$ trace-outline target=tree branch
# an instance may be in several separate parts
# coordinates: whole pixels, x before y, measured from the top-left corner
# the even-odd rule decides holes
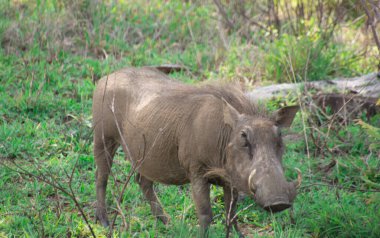
[[[227,25],[231,30],[232,28],[233,30],[234,26],[233,22],[229,19],[225,10],[223,7],[222,3],[218,0],[213,0],[217,7],[219,11],[219,12],[225,21]]]

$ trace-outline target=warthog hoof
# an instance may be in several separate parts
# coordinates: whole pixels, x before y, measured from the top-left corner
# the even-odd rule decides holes
[[[95,224],[98,220],[103,227],[108,227],[109,225],[109,223],[106,211],[105,209],[97,209],[96,212],[96,219]]]
[[[165,225],[169,225],[167,224],[169,223],[171,219],[169,218],[171,217],[166,214],[162,214],[164,215],[160,215],[156,217]]]

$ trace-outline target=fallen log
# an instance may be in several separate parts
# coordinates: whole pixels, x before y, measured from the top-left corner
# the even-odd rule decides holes
[[[309,89],[311,88],[321,92],[333,92],[346,94],[347,93],[357,94],[362,96],[374,98],[380,98],[380,73],[371,73],[366,75],[358,77],[350,78],[339,78],[331,80],[315,81],[311,82],[299,83],[289,83],[258,87],[251,91],[245,94],[253,101],[266,101],[274,98],[284,96],[291,95],[298,96],[301,92],[301,88]]]

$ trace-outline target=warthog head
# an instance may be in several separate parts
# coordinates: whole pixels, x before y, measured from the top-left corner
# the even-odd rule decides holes
[[[277,212],[284,210],[290,207],[296,196],[296,190],[301,182],[301,175],[298,169],[298,180],[293,182],[288,182],[284,175],[284,170],[282,164],[282,157],[284,149],[281,133],[281,127],[289,127],[298,109],[298,106],[289,107],[281,109],[276,114],[275,119],[268,119],[268,117],[252,116],[240,114],[232,107],[225,102],[224,109],[224,117],[226,124],[230,125],[232,129],[229,142],[226,149],[225,168],[226,175],[228,175],[228,182],[239,191],[252,195],[256,203],[268,211]]]

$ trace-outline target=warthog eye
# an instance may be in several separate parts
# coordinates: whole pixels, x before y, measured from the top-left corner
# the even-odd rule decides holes
[[[244,131],[243,132],[242,130],[241,135],[245,140],[247,137],[247,133]]]
[[[250,143],[249,142],[247,133],[244,131],[242,131],[241,134],[241,136],[243,140],[243,147],[248,147]]]
[[[247,148],[248,148],[249,157],[252,158],[252,146],[248,138],[248,136],[247,132],[243,131],[241,132],[241,136],[243,140],[243,142],[242,147]]]

